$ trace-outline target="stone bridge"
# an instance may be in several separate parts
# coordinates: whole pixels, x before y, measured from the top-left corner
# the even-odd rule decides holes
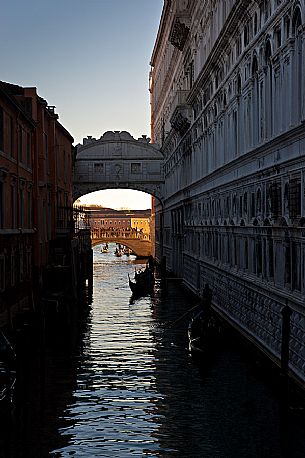
[[[77,152],[73,172],[73,199],[75,200],[84,195],[95,191],[107,189],[133,189],[148,193],[155,197],[161,202],[163,201],[163,185],[164,181],[163,172],[163,164],[164,158],[158,146],[150,143],[150,139],[145,136],[138,139],[133,138],[128,132],[109,132],[104,133],[99,140],[91,137],[84,139],[83,144],[76,145]]]
[[[107,234],[98,238],[95,237],[91,239],[92,246],[95,246],[99,244],[103,244],[107,242],[109,243],[114,242],[125,246],[131,249],[135,253],[137,257],[149,257],[152,253],[152,246],[151,241],[138,238],[130,238],[121,236],[110,236]]]

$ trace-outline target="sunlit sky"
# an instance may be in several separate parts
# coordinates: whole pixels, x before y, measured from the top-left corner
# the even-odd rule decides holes
[[[126,130],[137,139],[143,134],[150,136],[150,110],[148,86],[149,64],[157,32],[164,0],[12,0],[1,2],[0,52],[1,56],[1,80],[24,86],[36,86],[40,96],[46,99],[49,105],[55,105],[60,121],[73,136],[76,144],[89,135],[98,138],[107,130]],[[113,195],[112,207],[149,208],[151,199],[148,195],[128,193],[124,190]],[[109,190],[93,198],[92,202],[107,206],[109,202],[102,202],[103,195],[109,199]]]

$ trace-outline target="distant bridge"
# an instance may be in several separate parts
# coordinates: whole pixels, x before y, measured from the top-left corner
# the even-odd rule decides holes
[[[118,236],[112,236],[108,234],[100,237],[93,237],[91,240],[93,247],[99,244],[110,243],[112,242],[123,245],[129,248],[139,257],[149,257],[152,253],[152,245],[150,240],[146,240],[142,238]]]

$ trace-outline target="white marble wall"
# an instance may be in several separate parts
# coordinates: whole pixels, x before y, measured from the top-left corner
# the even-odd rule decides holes
[[[163,211],[164,229],[163,247],[158,246],[160,256],[166,254],[168,268],[183,277],[189,288],[200,295],[205,282],[211,283],[214,293],[214,303],[219,309],[276,358],[280,357],[281,335],[281,309],[287,301],[292,310],[290,365],[296,376],[304,380],[305,343],[305,257],[304,242],[305,230],[304,183],[305,161],[305,2],[278,0],[258,2],[254,1],[193,1],[188,2],[188,15],[183,16],[181,2],[174,2],[172,9],[163,20],[163,35],[159,37],[159,52],[154,51],[152,75],[152,104],[154,140],[160,144],[164,153],[165,203],[164,208],[156,208],[157,213]],[[178,15],[190,29],[182,51],[174,47],[169,41],[172,23]],[[173,123],[173,115],[180,110],[181,114],[191,113],[188,131],[179,132]],[[181,90],[185,91],[183,103],[174,95]]]

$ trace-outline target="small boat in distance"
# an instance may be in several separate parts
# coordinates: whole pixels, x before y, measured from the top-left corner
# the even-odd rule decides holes
[[[116,255],[114,256],[121,257],[123,253],[121,248],[119,247],[118,249],[118,246],[115,250],[114,254]]]
[[[104,253],[108,253],[109,252],[108,245],[107,243],[102,247],[101,252]]]

